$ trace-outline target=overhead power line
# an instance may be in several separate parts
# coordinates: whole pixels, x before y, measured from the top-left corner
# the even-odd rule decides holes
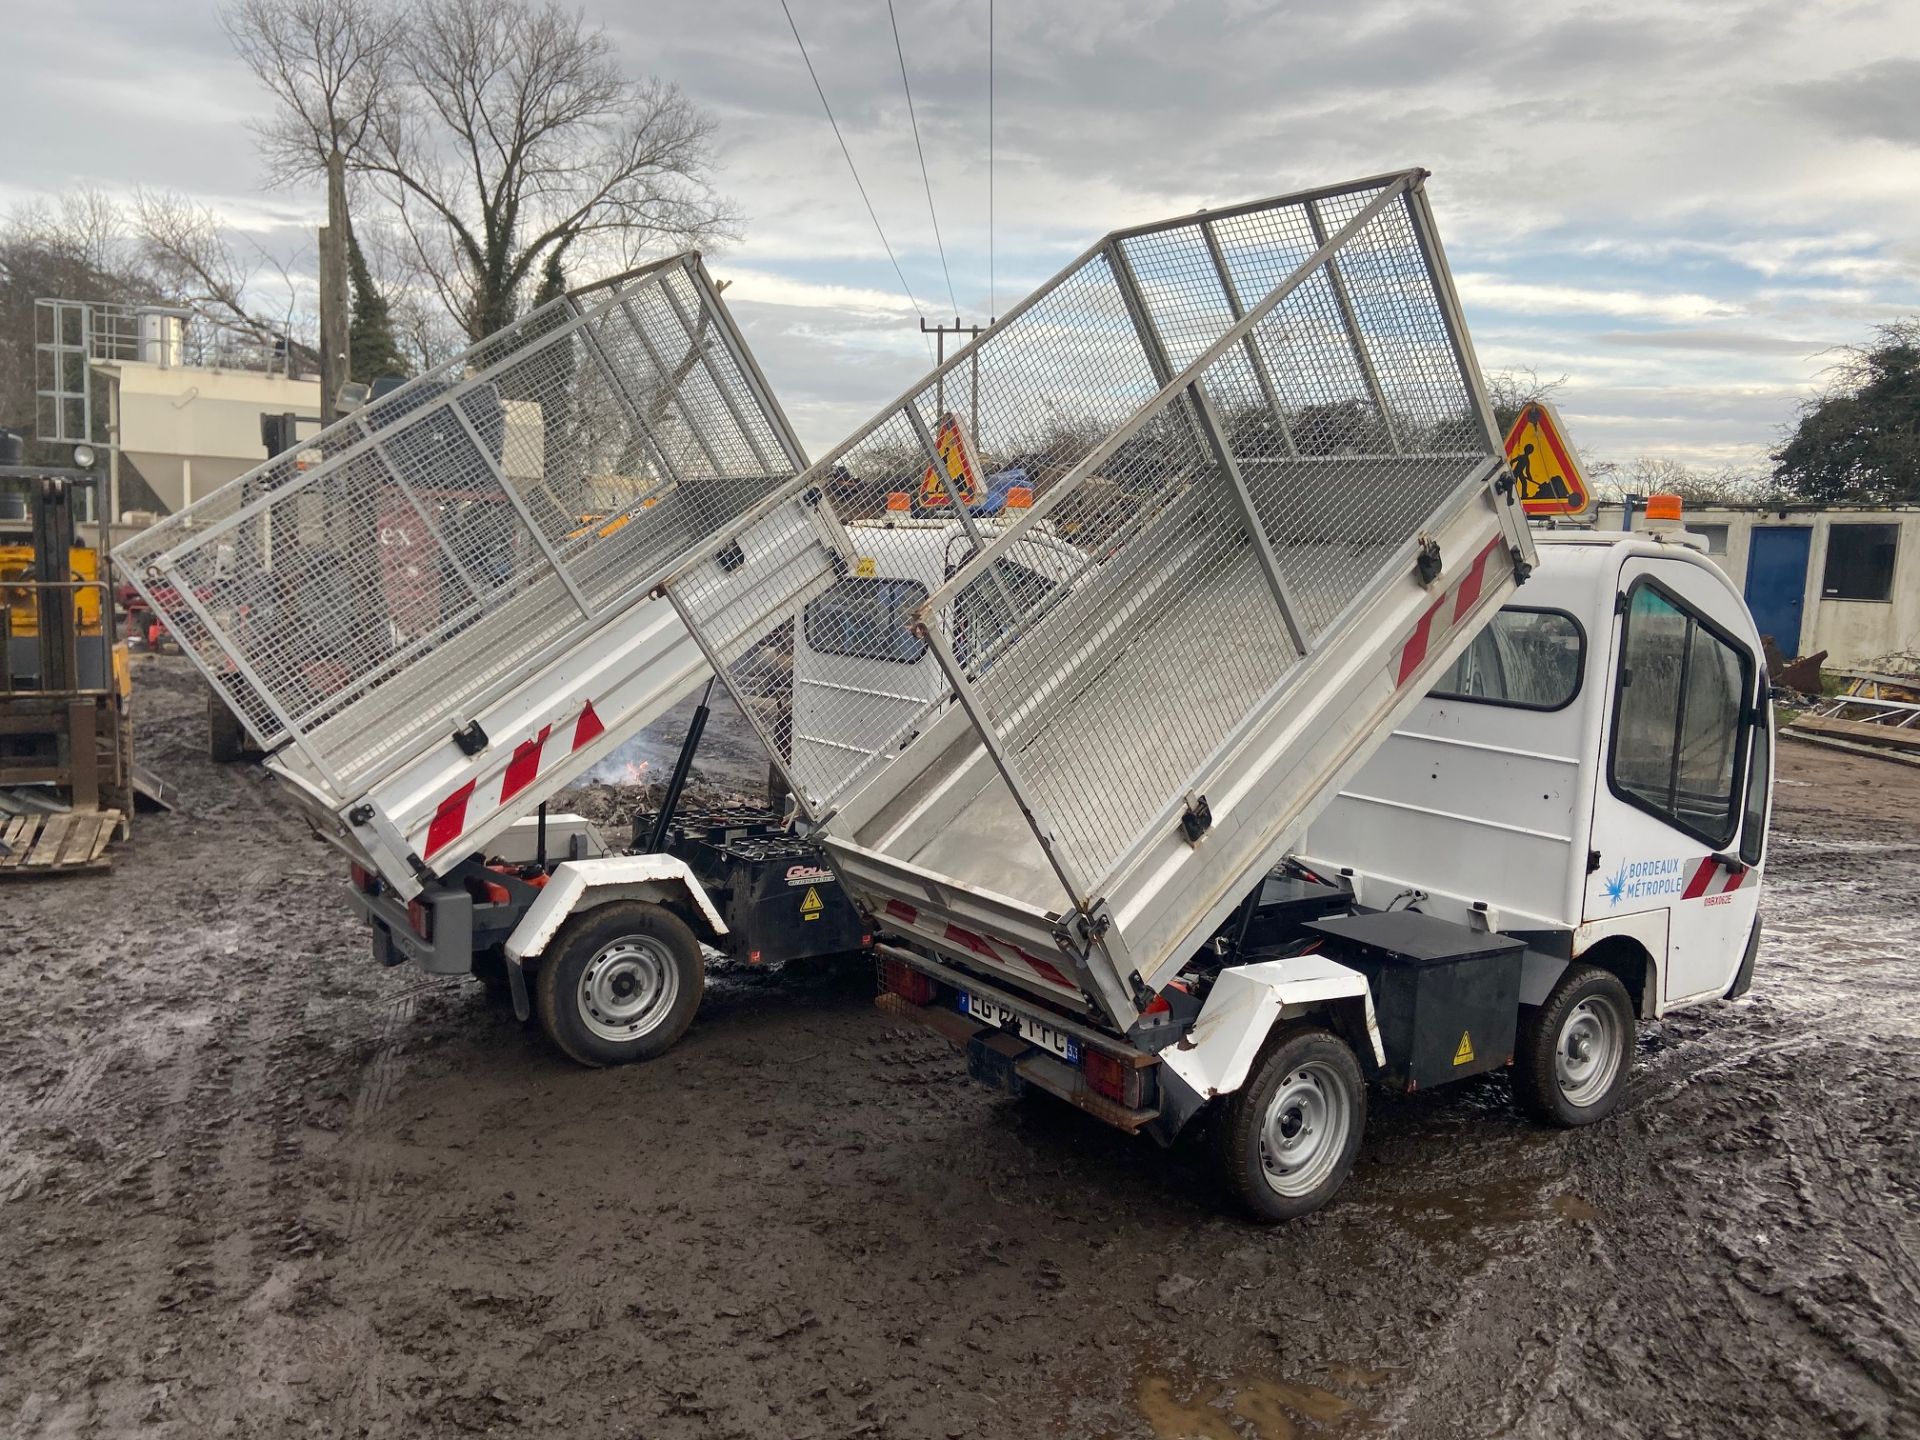
[[[882,227],[843,135],[838,125],[786,0],[780,1],[805,65],[844,156],[850,172],[889,260],[910,303],[919,317],[924,317]]]
[[[914,139],[935,238],[951,303],[957,316],[959,309],[946,259],[927,165],[922,144],[898,27],[892,0],[887,0],[887,7]]]

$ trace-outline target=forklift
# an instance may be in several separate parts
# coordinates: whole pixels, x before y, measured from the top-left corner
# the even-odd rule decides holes
[[[98,506],[100,476],[93,446],[76,445],[73,468],[23,464],[21,438],[0,430],[0,492],[7,497],[0,533],[0,878],[104,869],[109,841],[127,836],[135,802],[129,717],[130,675],[125,647],[117,642],[104,554],[105,524],[91,547],[75,532],[85,496]]]

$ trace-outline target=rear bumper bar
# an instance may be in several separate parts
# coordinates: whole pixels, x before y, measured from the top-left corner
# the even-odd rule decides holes
[[[1162,1114],[1158,1105],[1135,1109],[1090,1090],[1083,1072],[1008,1030],[996,1029],[938,1001],[920,1006],[900,995],[885,992],[876,999],[877,1008],[893,1019],[915,1023],[941,1036],[966,1055],[969,1073],[977,1080],[1016,1093],[1025,1085],[1035,1086],[1126,1132],[1134,1133],[1150,1126]],[[1157,1058],[1112,1036],[1019,999],[954,968],[894,945],[875,944],[877,956],[908,966],[947,987],[990,998],[1019,1013],[1025,1013],[1123,1063],[1139,1068],[1158,1067]]]

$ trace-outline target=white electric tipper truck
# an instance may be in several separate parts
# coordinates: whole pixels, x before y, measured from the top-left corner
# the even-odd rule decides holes
[[[1533,535],[1518,505],[1417,170],[1113,232],[789,487],[683,558],[662,588],[785,770],[800,818],[876,936],[884,1011],[949,1037],[983,1082],[1050,1092],[1115,1125],[1168,1142],[1204,1115],[1225,1188],[1259,1219],[1278,1220],[1317,1209],[1344,1183],[1362,1136],[1368,1082],[1404,1092],[1509,1066],[1529,1108],[1562,1126],[1596,1121],[1619,1103],[1639,1018],[1745,989],[1751,976],[1770,777],[1770,713],[1757,636],[1738,595],[1682,533]],[[1030,504],[982,510],[980,476],[1016,469]],[[932,526],[948,544],[937,569],[904,533]],[[900,476],[925,465],[919,500],[900,493]]]
[[[648,594],[674,558],[768,495],[783,494],[807,460],[698,256],[689,252],[565,295],[121,545],[114,560],[203,671],[321,833],[349,857],[352,890],[381,960],[443,974],[477,973],[527,1017],[530,1006],[565,1053],[592,1065],[647,1058],[669,1047],[692,1019],[704,988],[703,943],[754,962],[860,950],[865,937],[817,851],[767,814],[674,815],[706,706],[699,708],[661,808],[618,854],[579,816],[547,816],[544,803],[705,682],[712,672],[671,608]]]

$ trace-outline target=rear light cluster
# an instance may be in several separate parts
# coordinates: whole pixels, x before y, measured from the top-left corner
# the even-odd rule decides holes
[[[351,882],[358,891],[371,895],[379,893],[381,885],[379,876],[357,863],[351,863],[350,868]]]
[[[410,927],[419,938],[425,941],[431,941],[433,932],[433,911],[431,906],[418,897],[408,902],[407,910]]]
[[[879,975],[881,987],[884,992],[896,995],[915,1005],[926,1005],[934,1001],[936,990],[935,983],[930,977],[895,959],[883,957],[879,963]]]
[[[1149,1067],[1135,1065],[1089,1047],[1081,1049],[1081,1070],[1088,1086],[1093,1092],[1130,1109],[1143,1109],[1149,1097],[1150,1082]]]

